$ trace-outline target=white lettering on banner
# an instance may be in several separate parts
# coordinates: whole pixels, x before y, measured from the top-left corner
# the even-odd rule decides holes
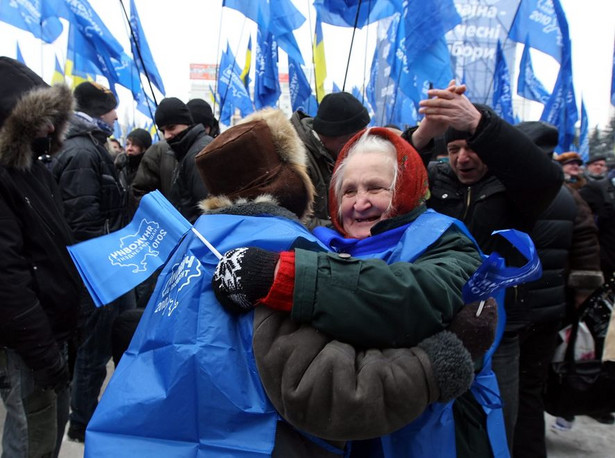
[[[456,38],[460,39],[465,38],[480,38],[492,40],[496,40],[500,37],[501,27],[499,24],[493,27],[459,24],[453,29]]]
[[[492,19],[497,17],[498,10],[495,6],[491,6],[475,4],[464,4],[456,6],[459,14],[464,20],[468,18],[479,17],[483,17]]]
[[[164,285],[160,294],[160,299],[155,309],[154,313],[160,313],[166,311],[166,315],[170,317],[173,312],[178,306],[180,302],[178,299],[179,293],[183,288],[191,283],[192,279],[200,277],[202,273],[201,264],[197,258],[191,255],[189,256],[184,256],[180,262],[173,265],[169,273],[169,276]]]
[[[150,222],[143,219],[139,225],[137,232],[121,238],[119,249],[114,251],[109,254],[108,258],[112,265],[116,265],[122,267],[133,267],[132,273],[144,271],[147,269],[147,257],[151,256],[155,257],[159,255],[159,251],[155,251],[167,235],[167,231],[161,228],[159,224],[154,221]]]
[[[475,46],[458,41],[448,46],[452,56],[465,58],[467,63],[475,61],[479,59],[494,59],[495,57],[496,50],[497,49],[483,46]]]

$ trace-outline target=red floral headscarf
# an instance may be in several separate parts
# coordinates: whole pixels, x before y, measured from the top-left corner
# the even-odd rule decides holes
[[[396,185],[393,195],[392,210],[391,216],[395,216],[408,213],[417,207],[427,199],[429,195],[427,172],[419,155],[413,147],[405,140],[387,128],[375,127],[369,129],[369,134],[384,138],[393,144],[397,152],[398,174]],[[334,193],[336,189],[332,180],[329,193],[329,212],[334,228],[344,235],[345,233],[339,220],[339,211],[338,198]],[[346,157],[350,148],[354,145],[368,129],[363,129],[348,141],[339,154],[334,167],[334,173]]]

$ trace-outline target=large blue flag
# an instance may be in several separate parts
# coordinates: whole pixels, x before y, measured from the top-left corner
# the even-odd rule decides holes
[[[221,59],[218,80],[218,92],[220,107],[220,122],[228,126],[231,126],[231,118],[236,108],[240,109],[242,116],[246,116],[254,111],[252,103],[240,77],[241,71],[231,50],[227,42],[227,48]]]
[[[416,104],[425,97],[429,87],[446,87],[453,76],[450,54],[444,34],[460,23],[461,19],[452,0],[412,0],[404,4],[396,35],[392,41],[394,50],[388,54],[388,61],[391,66],[391,78],[395,79],[400,89]]]
[[[569,150],[576,133],[575,129],[575,125],[578,120],[578,112],[575,93],[573,83],[571,45],[567,20],[559,0],[552,0],[562,38],[561,59],[561,64],[557,79],[554,88],[541,116],[541,120],[554,125],[559,129],[559,142],[556,152],[561,153]]]
[[[361,28],[369,24],[391,16],[402,8],[402,0],[381,0],[375,1],[353,0],[314,0],[313,4],[321,18],[322,22],[336,26],[345,27],[354,27]]]
[[[256,109],[261,109],[265,107],[276,106],[278,100],[281,92],[279,83],[278,68],[278,48],[276,38],[270,33],[264,33],[259,29],[257,32],[257,45],[255,75],[254,102]]]
[[[63,30],[63,26],[58,17],[57,11],[62,8],[63,0],[26,0],[14,1],[4,0],[0,2],[0,21],[5,22],[13,26],[31,33],[37,38],[49,43],[53,42],[59,37]]]
[[[241,0],[223,0],[223,6],[237,10],[250,19],[257,23],[259,30],[266,36],[268,32],[274,35],[280,48],[284,50],[291,58],[302,64],[304,63],[299,47],[293,34],[293,31],[298,28],[305,22],[305,18],[293,4],[290,0],[255,0],[251,1]]]
[[[292,111],[301,111],[313,117],[316,115],[318,105],[315,97],[312,92],[309,82],[304,72],[299,64],[289,57],[288,60],[289,82],[289,89]]]
[[[144,281],[157,269],[162,266],[175,247],[192,225],[156,190],[143,197],[131,223],[121,230],[68,247],[69,252],[96,306],[107,304]]]
[[[155,63],[144,33],[138,14],[134,0],[131,0],[130,7],[130,24],[132,33],[130,42],[134,60],[141,71],[148,76],[149,80],[154,84],[163,95],[165,94],[164,84]]]
[[[526,40],[519,68],[519,72],[517,90],[518,95],[530,100],[532,100],[543,104],[546,104],[550,96],[550,94],[545,88],[535,75],[531,59],[529,41]]]
[[[562,26],[557,17],[555,3],[559,4],[559,0],[521,0],[518,10],[512,25],[509,31],[509,38],[520,43],[528,41],[530,46],[552,56],[557,60],[562,62],[562,55],[565,38],[560,27]]]
[[[499,115],[506,121],[512,124],[515,123],[512,104],[512,96],[510,82],[510,76],[505,58],[502,49],[501,44],[498,40],[496,55],[496,62],[494,76],[494,84],[493,101],[492,105],[495,112]]]
[[[375,49],[370,72],[370,79],[366,89],[366,95],[373,112],[370,125],[382,126],[388,124],[394,124],[401,127],[406,124],[415,124],[417,120],[417,113],[414,105],[402,91],[399,87],[399,74],[393,76],[391,62],[396,50],[390,43],[395,43],[400,24],[401,14],[396,15],[379,23],[378,30],[378,43]]]
[[[581,100],[581,121],[579,139],[579,147],[578,151],[581,158],[586,163],[589,159],[589,126],[586,109],[583,100]]]

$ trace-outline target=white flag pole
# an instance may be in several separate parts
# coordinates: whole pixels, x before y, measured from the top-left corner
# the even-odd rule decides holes
[[[222,256],[218,250],[199,232],[193,227],[192,226],[192,230],[195,234],[207,247],[217,258],[219,261],[222,257]]]

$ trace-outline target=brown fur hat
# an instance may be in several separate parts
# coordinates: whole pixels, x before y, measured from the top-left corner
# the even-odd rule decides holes
[[[311,214],[314,195],[314,187],[307,172],[305,148],[293,126],[280,110],[269,108],[257,112],[243,119],[239,124],[228,129],[213,140],[195,158],[196,165],[211,197],[201,202],[201,209],[210,210],[227,206],[241,199],[254,200],[263,196],[269,196],[278,204],[296,214],[300,219],[304,219]]]

